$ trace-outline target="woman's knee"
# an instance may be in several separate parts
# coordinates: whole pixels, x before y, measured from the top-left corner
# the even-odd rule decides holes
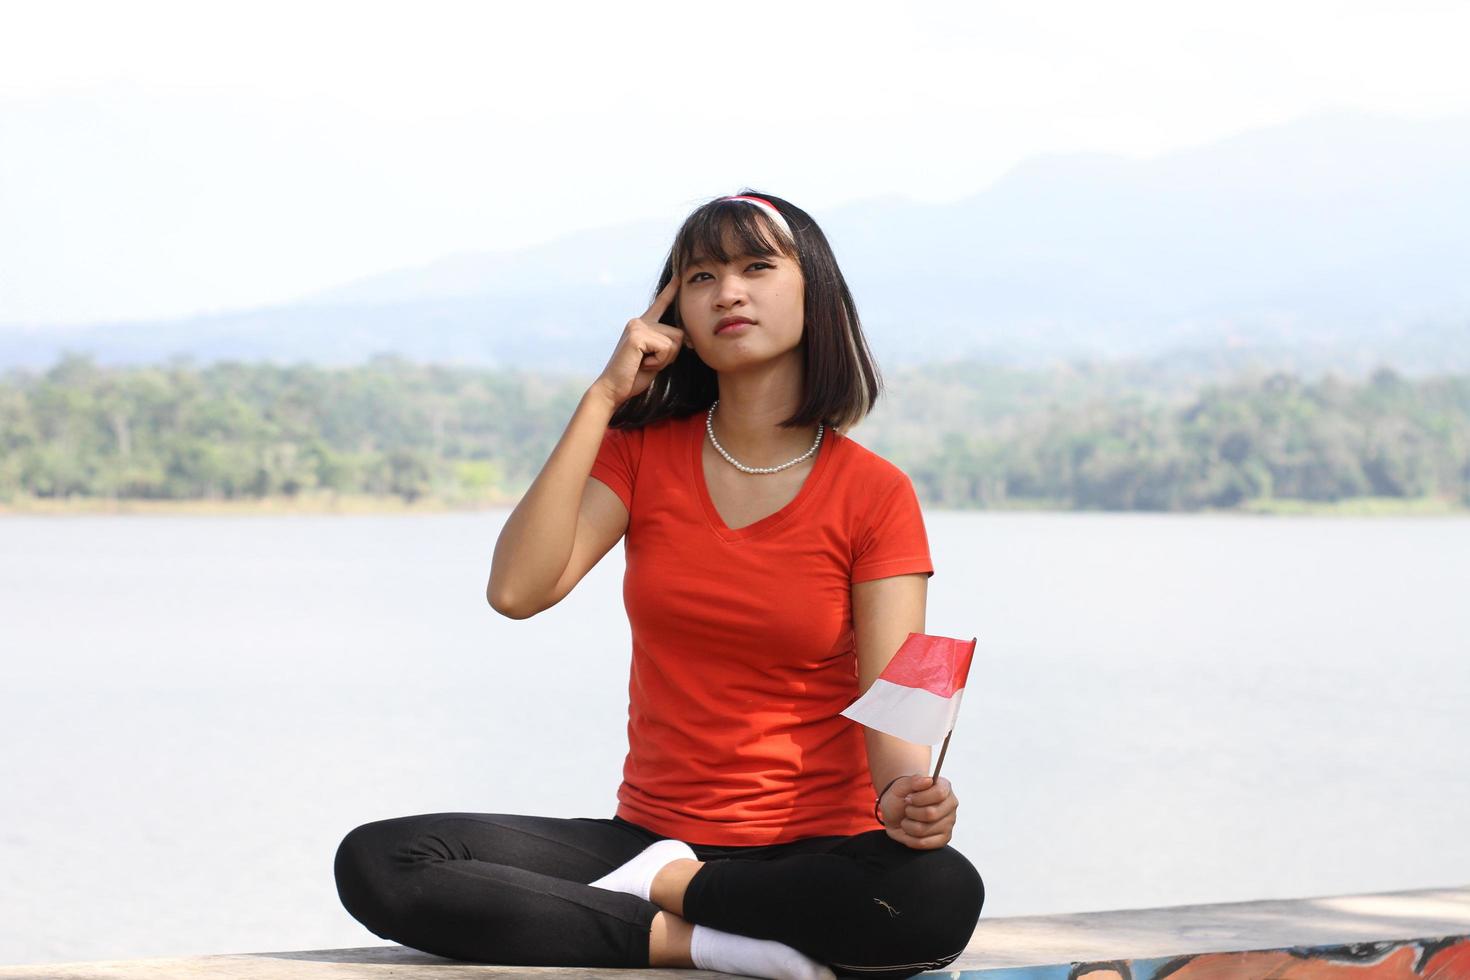
[[[947,845],[939,849],[915,852],[909,867],[901,874],[906,899],[914,913],[909,920],[923,936],[926,944],[936,958],[956,954],[968,944],[975,930],[984,900],[983,880],[971,862],[957,850]]]
[[[362,924],[380,938],[395,938],[387,934],[394,922],[402,918],[402,910],[396,907],[405,890],[394,886],[396,873],[402,866],[400,847],[404,841],[404,818],[393,818],[360,825],[348,833],[339,844],[334,857],[334,875],[339,897],[345,909]]]
[[[984,883],[978,871],[964,855],[952,847],[947,846],[932,852],[932,864],[925,872],[929,883],[930,907],[936,922],[940,924],[938,942],[951,950],[962,950],[972,937],[983,907],[985,895]]]
[[[983,906],[985,894],[983,880],[974,865],[960,852],[951,846],[947,845],[933,852],[933,865],[927,872],[934,877],[939,886],[947,891],[952,902],[968,908],[972,923],[977,920]]]
[[[961,853],[949,846],[934,850],[913,850],[900,845],[906,853],[893,852],[895,859],[873,882],[872,900],[882,914],[867,916],[869,928],[859,943],[864,952],[845,963],[859,969],[863,975],[876,976],[873,970],[890,969],[881,973],[883,978],[911,976],[920,972],[942,968],[957,958],[972,938],[984,900],[984,884],[977,870]],[[842,964],[832,964],[840,975]]]

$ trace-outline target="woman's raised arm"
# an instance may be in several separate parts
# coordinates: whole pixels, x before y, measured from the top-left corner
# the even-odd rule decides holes
[[[602,374],[583,396],[569,424],[538,475],[505,522],[496,544],[485,596],[495,610],[513,618],[526,618],[556,602],[576,583],[562,579],[576,553],[577,532],[586,516],[592,525],[586,546],[579,551],[586,567],[575,569],[576,580],[609,550],[626,527],[627,512],[609,490],[596,491],[584,505],[584,496],[592,469],[612,415],[624,401],[648,388],[656,374],[674,362],[681,350],[683,331],[657,322],[677,293],[678,281],[672,278],[643,315],[628,322]]]
[[[586,484],[616,405],[595,384],[582,398],[568,426],[541,471],[503,525],[495,547],[486,595],[491,606],[504,615],[517,619],[532,616],[547,605],[572,557]],[[621,515],[625,528],[628,515]]]

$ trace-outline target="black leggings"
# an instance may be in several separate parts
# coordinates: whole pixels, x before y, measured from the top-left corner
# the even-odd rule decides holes
[[[378,820],[353,829],[335,853],[335,880],[345,909],[376,936],[452,959],[511,965],[648,968],[650,927],[660,907],[636,896],[589,886],[663,836],[622,818],[558,818],[519,814],[435,813]],[[690,845],[704,865],[691,879],[685,896],[683,919],[723,931],[782,942],[844,975],[902,979],[950,963],[962,952],[973,934],[984,899],[983,880],[967,859],[950,846],[932,850],[913,850],[877,829],[853,836],[824,836],[765,846]]]

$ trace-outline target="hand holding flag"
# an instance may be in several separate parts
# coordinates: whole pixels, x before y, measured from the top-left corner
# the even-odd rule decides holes
[[[944,743],[933,776],[903,775],[890,783],[904,803],[898,813],[885,806],[881,793],[875,804],[875,813],[889,836],[912,848],[929,849],[944,846],[950,839],[958,803],[947,780],[938,778],[945,756],[977,642],[911,632],[866,693],[841,713],[875,730],[918,744]]]

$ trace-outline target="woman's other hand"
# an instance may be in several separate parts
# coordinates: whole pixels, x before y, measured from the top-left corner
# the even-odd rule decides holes
[[[888,836],[914,849],[938,849],[950,841],[956,820],[958,801],[947,778],[940,777],[936,780],[926,775],[901,776],[888,790],[878,804]]]
[[[601,386],[610,397],[615,408],[648,388],[658,372],[670,365],[680,355],[685,335],[682,329],[658,322],[678,294],[679,280],[672,277],[641,317],[628,321],[613,353],[595,384]]]

